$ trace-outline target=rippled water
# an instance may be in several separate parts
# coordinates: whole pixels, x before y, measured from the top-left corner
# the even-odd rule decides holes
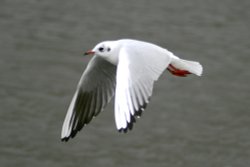
[[[249,65],[250,61],[250,37],[249,33],[250,21],[250,1],[244,0],[237,1],[233,0],[213,0],[203,1],[193,0],[187,1],[179,0],[149,1],[145,0],[129,1],[57,0],[52,1],[26,0],[1,0],[0,5],[0,110],[0,166],[7,167],[16,166],[23,167],[32,166],[41,167],[48,166],[52,167],[75,166],[138,166],[149,167],[153,166],[190,167],[245,167],[250,165],[250,109],[249,105],[250,95],[249,83],[250,79]],[[156,43],[169,49],[182,58],[200,61],[204,66],[204,76],[200,78],[193,76],[186,78],[175,77],[165,72],[155,86],[153,97],[147,109],[132,131],[126,134],[121,134],[116,131],[115,127],[112,104],[73,139],[66,143],[60,142],[60,130],[69,104],[81,74],[90,58],[81,56],[85,50],[90,49],[99,41],[120,38],[133,38]]]

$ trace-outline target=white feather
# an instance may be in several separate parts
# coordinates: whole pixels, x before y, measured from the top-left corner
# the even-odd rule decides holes
[[[201,76],[203,71],[203,67],[202,66],[199,62],[186,60],[178,58],[179,57],[174,56],[172,61],[171,64],[175,67],[179,69],[189,71],[189,72],[197,75],[197,76]]]
[[[169,64],[171,60],[171,56],[169,55],[167,50],[161,48],[155,45],[139,41],[123,40],[120,48],[118,65],[117,70],[117,77],[116,82],[117,82],[115,98],[115,117],[117,129],[127,128],[127,124],[131,122],[130,115],[131,113],[132,117],[138,109],[144,110],[144,108],[141,108],[144,104],[149,102],[148,100],[152,93],[154,81],[156,81]],[[126,122],[123,121],[126,120]]]

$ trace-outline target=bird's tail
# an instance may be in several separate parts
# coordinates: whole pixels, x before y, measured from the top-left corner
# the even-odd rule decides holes
[[[183,77],[187,75],[188,74],[194,74],[198,76],[201,76],[203,71],[203,67],[202,66],[199,62],[186,60],[185,60],[177,57],[172,60],[167,69],[174,75],[178,76],[182,76]]]

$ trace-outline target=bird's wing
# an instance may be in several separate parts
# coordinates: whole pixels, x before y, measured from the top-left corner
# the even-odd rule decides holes
[[[80,80],[78,84],[77,88],[67,112],[63,125],[62,129],[61,136],[62,141],[67,141],[71,137],[73,138],[76,134],[83,126],[91,121],[93,117],[99,114],[105,107],[109,101],[110,101],[114,94],[116,82],[115,78],[116,76],[116,66],[108,62],[102,58],[97,56],[94,56],[89,63]]]
[[[115,99],[115,116],[116,126],[119,131],[126,132],[129,128],[131,130],[136,117],[141,115],[141,113],[145,108],[147,104],[152,93],[154,81],[156,81],[169,64],[171,60],[171,56],[169,56],[168,51],[164,49],[151,45],[146,44],[145,46],[126,46],[121,49],[119,56],[119,61],[117,69],[117,75]]]

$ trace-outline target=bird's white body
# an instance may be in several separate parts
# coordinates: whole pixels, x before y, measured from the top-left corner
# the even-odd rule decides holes
[[[70,137],[74,137],[77,132],[95,116],[104,109],[107,103],[115,96],[115,116],[116,126],[119,131],[127,131],[128,129],[132,129],[133,124],[135,121],[135,116],[140,116],[141,113],[145,108],[152,94],[154,82],[160,77],[164,70],[168,69],[173,74],[179,76],[185,76],[191,73],[195,74],[199,76],[202,74],[202,67],[198,62],[183,60],[176,56],[168,50],[151,43],[128,39],[122,39],[122,40],[102,42],[96,45],[92,51],[88,52],[89,53],[95,54],[82,76],[75,94],[70,105],[63,125],[61,137],[62,139],[67,141]]]
[[[114,65],[118,65],[119,58],[120,58],[122,49],[126,49],[128,48],[129,50],[135,52],[133,53],[139,55],[137,54],[143,55],[151,53],[152,51],[157,52],[153,55],[156,60],[158,55],[159,56],[164,55],[164,57],[177,57],[170,52],[169,51],[154,44],[149,43],[135,40],[127,39],[121,39],[123,40],[113,41],[108,41],[104,42],[112,46],[115,50],[115,54],[112,55],[114,56],[109,56],[105,59]]]

